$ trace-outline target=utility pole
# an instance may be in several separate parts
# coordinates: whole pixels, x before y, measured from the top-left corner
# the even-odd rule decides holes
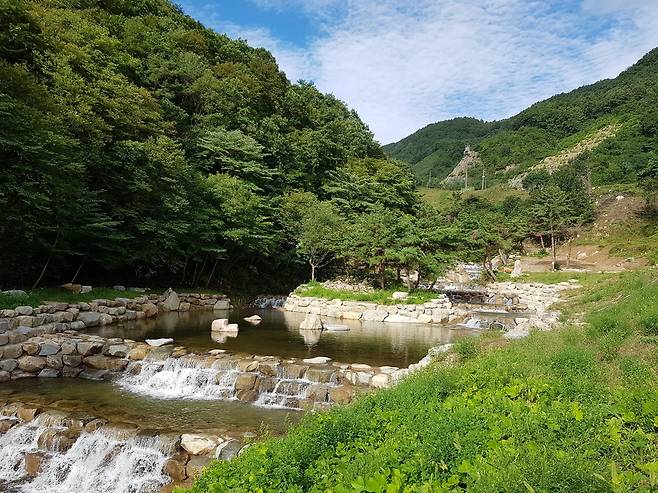
[[[485,188],[485,169],[483,164],[482,173],[482,182],[481,189],[484,190]]]

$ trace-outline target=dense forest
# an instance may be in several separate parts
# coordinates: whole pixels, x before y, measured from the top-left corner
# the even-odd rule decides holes
[[[387,155],[411,163],[418,180],[426,184],[430,169],[436,178],[444,178],[458,161],[465,144],[470,143],[479,153],[486,166],[499,173],[499,179],[507,178],[523,171],[543,158],[558,153],[599,128],[612,123],[622,125],[616,135],[580,158],[591,174],[594,185],[642,180],[655,173],[658,143],[658,49],[654,49],[634,65],[614,79],[601,81],[535,104],[517,115],[505,120],[490,122],[461,118],[429,125],[396,143],[385,146]]]
[[[0,278],[4,285],[30,287],[36,283],[100,282],[118,279],[149,284],[210,285],[281,282],[284,275],[297,276],[303,266],[291,243],[290,231],[282,223],[282,209],[291,193],[311,192],[316,199],[338,201],[343,210],[363,210],[364,195],[354,196],[356,185],[374,195],[380,204],[388,186],[397,195],[391,207],[412,210],[418,200],[407,166],[384,160],[381,148],[357,114],[331,95],[322,94],[309,82],[290,83],[269,52],[213,32],[187,16],[167,0],[0,0],[0,218]]]

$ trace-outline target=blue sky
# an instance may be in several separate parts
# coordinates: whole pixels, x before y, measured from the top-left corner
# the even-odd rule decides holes
[[[658,44],[658,0],[177,0],[184,11],[216,31],[245,39],[252,45],[270,49],[290,80],[313,80],[320,90],[332,93],[356,110],[382,144],[395,141],[432,122],[457,116],[472,116],[488,120],[508,117],[537,101],[600,79],[615,76]]]

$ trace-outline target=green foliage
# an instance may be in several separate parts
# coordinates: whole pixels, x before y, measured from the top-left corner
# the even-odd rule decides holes
[[[479,341],[472,337],[464,337],[455,341],[454,345],[452,349],[459,355],[462,361],[474,358],[480,351],[479,345]]]
[[[473,356],[458,367],[433,366],[404,380],[394,388],[363,397],[348,406],[310,415],[285,437],[257,443],[233,462],[213,462],[189,491],[196,493],[264,491],[317,492],[393,491],[402,492],[574,492],[653,491],[658,480],[656,430],[658,411],[658,382],[652,367],[652,352],[642,351],[640,320],[650,313],[658,313],[658,293],[654,270],[601,281],[589,287],[572,309],[588,311],[590,323],[598,327],[599,312],[619,315],[628,334],[618,353],[601,360],[599,336],[582,328],[568,328],[558,331],[533,333],[528,339],[514,342],[505,347]],[[624,293],[613,304],[609,301],[614,293]]]
[[[290,84],[269,52],[212,32],[188,17],[167,0],[109,1],[0,0],[0,159],[4,165],[0,178],[0,278],[8,287],[32,285],[44,272],[42,283],[60,283],[71,278],[80,267],[80,276],[90,282],[117,277],[149,283],[238,284],[245,278],[282,282],[281,265],[294,277],[300,267],[278,220],[281,198],[291,192],[308,190],[340,203],[347,210],[362,211],[378,203],[410,212],[418,203],[407,167],[383,160],[383,152],[359,117],[333,96],[321,94],[311,83]],[[360,194],[354,195],[347,182],[360,175]]]
[[[110,288],[96,287],[90,292],[82,294],[77,294],[66,291],[62,289],[48,288],[39,288],[21,296],[13,296],[5,295],[0,293],[0,309],[13,309],[18,306],[29,306],[36,307],[48,301],[54,301],[70,303],[89,302],[95,299],[113,299],[118,297],[127,298],[135,298],[143,295],[142,293],[131,291],[121,291]]]

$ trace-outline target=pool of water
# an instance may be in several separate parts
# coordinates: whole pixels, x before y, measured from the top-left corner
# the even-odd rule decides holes
[[[173,312],[159,316],[154,319],[134,321],[124,324],[98,328],[94,332],[104,337],[120,337],[140,340],[165,337],[174,339],[175,343],[195,352],[205,352],[211,349],[223,349],[233,352],[301,358],[327,356],[338,362],[360,363],[405,367],[420,360],[427,352],[430,347],[449,342],[456,336],[470,332],[466,330],[435,325],[417,324],[394,324],[345,320],[331,322],[348,326],[351,330],[342,332],[299,331],[299,326],[306,315],[275,310],[236,309],[229,311],[209,311]],[[229,318],[231,323],[238,323],[240,331],[236,334],[211,334],[210,327],[215,318]],[[264,320],[255,327],[242,319],[256,313]]]
[[[177,433],[200,432],[220,434],[226,432],[258,431],[264,428],[273,434],[285,433],[290,424],[299,420],[302,412],[259,407],[238,401],[157,399],[124,390],[110,381],[92,381],[65,378],[61,379],[28,379],[4,383],[0,387],[0,401],[16,401],[71,412],[78,412],[104,418],[115,423],[119,422],[134,425],[141,429],[165,433],[170,432]]]

